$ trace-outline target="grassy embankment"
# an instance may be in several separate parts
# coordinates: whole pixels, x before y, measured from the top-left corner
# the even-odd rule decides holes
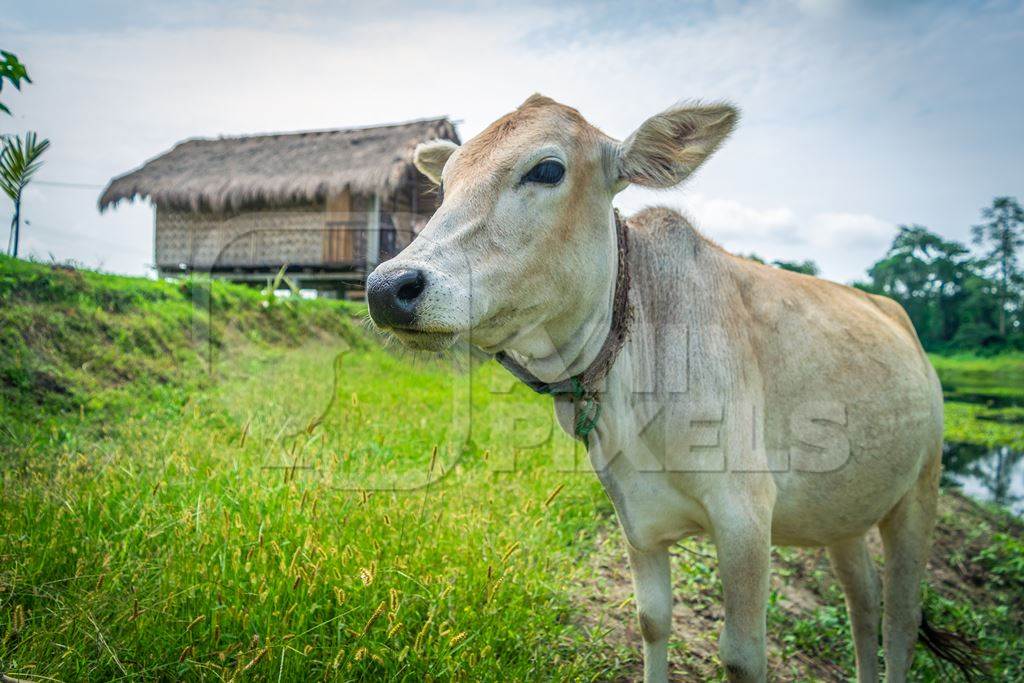
[[[638,659],[628,580],[609,505],[594,477],[565,466],[569,440],[554,427],[549,404],[517,387],[492,364],[454,374],[445,363],[403,360],[385,351],[362,329],[360,308],[336,302],[284,302],[238,287],[119,278],[0,259],[0,458],[3,486],[0,508],[0,671],[26,679],[86,680],[199,678],[280,680],[339,679],[599,680],[636,675]],[[1022,637],[1021,529],[1006,515],[948,495],[928,600],[938,623],[978,637],[1000,679],[1022,678],[1016,648]],[[831,678],[853,666],[841,597],[818,551],[779,550],[770,617],[773,675],[781,679]],[[674,556],[678,602],[673,662],[681,672],[716,677],[714,649],[721,599],[708,544],[690,542]],[[944,674],[922,653],[918,666],[924,680],[944,680]]]

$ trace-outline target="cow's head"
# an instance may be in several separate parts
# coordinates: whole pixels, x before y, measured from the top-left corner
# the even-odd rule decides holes
[[[673,187],[689,176],[732,130],[738,112],[728,105],[677,107],[649,119],[623,143],[616,141],[589,124],[576,110],[537,94],[460,147],[449,141],[432,141],[417,146],[414,160],[418,169],[441,186],[443,203],[417,238],[396,257],[379,265],[366,281],[371,318],[409,347],[441,350],[462,336],[489,353],[511,348],[533,358],[549,355],[564,335],[574,335],[595,307],[610,300],[616,258],[615,235],[611,207],[613,196],[631,183],[658,188]]]

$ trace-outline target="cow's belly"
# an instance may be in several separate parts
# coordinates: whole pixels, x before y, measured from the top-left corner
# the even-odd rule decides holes
[[[761,364],[766,413],[777,412],[766,427],[766,440],[803,454],[794,465],[774,474],[776,495],[773,523],[773,540],[779,544],[824,545],[859,534],[878,523],[912,487],[925,463],[940,455],[942,440],[942,392],[937,377],[915,341],[883,327],[866,336],[860,326],[851,324],[839,331],[842,321],[829,318],[828,324],[814,325],[798,346],[783,343],[796,335],[770,337],[773,344],[763,355],[772,360]],[[793,428],[792,415],[804,407],[842,414],[842,420],[816,421],[804,430],[826,445],[835,445],[829,437],[842,437],[849,451],[845,457],[838,460],[826,456],[817,468],[813,449],[803,447],[807,440]]]
[[[839,466],[828,471],[808,471],[795,467],[774,474],[777,492],[773,518],[773,542],[782,545],[827,545],[838,540],[861,534],[880,521],[914,485],[924,464],[940,454],[942,439],[941,402],[936,399],[929,399],[897,408],[866,404],[861,410],[851,409],[846,431],[848,438],[848,455]]]

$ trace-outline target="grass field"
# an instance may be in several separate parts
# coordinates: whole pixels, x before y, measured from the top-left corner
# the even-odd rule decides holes
[[[636,677],[640,659],[629,582],[609,503],[595,478],[578,467],[579,450],[554,424],[550,403],[517,386],[495,365],[405,358],[385,350],[361,325],[362,310],[342,303],[283,301],[242,288],[193,282],[159,283],[81,273],[5,260],[0,260],[2,498],[0,507],[0,672],[27,680],[209,679],[214,680],[610,680]],[[1021,526],[1007,513],[948,494],[933,565],[928,604],[938,623],[978,638],[998,680],[1024,680],[1017,649],[1024,638],[1024,548]],[[773,677],[783,680],[836,679],[853,670],[842,599],[820,551],[777,550],[769,621]],[[712,548],[690,541],[673,556],[677,588],[675,668],[691,677],[719,678],[714,649],[721,609]],[[922,651],[917,666],[922,680],[949,680]]]

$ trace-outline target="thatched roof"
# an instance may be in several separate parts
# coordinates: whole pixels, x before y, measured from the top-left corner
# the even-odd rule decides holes
[[[99,198],[100,211],[124,199],[147,197],[157,205],[183,209],[223,211],[249,206],[278,205],[322,200],[347,188],[356,193],[389,192],[416,178],[412,162],[412,153],[417,143],[436,138],[458,140],[454,125],[445,117],[376,127],[208,139],[190,139],[178,144],[168,152],[148,161],[140,168],[112,180]]]

